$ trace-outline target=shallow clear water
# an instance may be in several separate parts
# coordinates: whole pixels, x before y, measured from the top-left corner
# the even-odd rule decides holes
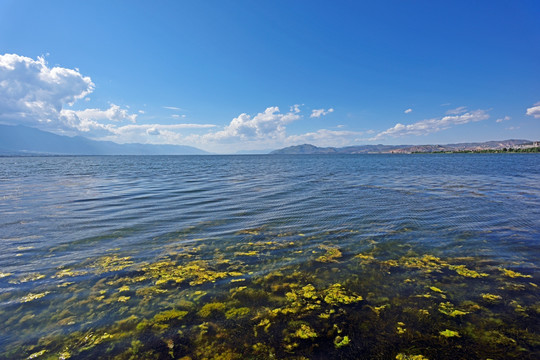
[[[202,358],[349,358],[384,359],[417,355],[432,359],[538,358],[540,354],[540,273],[540,156],[529,154],[440,154],[432,155],[76,157],[0,157],[0,324],[0,356],[6,358]]]

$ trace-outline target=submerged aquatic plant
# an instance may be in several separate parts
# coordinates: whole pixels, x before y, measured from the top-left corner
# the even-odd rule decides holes
[[[305,339],[316,338],[318,335],[313,328],[306,324],[301,324],[299,330],[298,328],[294,334],[294,337]]]
[[[325,254],[324,254],[320,256],[316,259],[318,262],[328,263],[329,262],[337,262],[337,259],[342,257],[342,254],[339,248],[335,247],[325,246],[327,245],[321,245],[320,248],[326,250]]]
[[[438,311],[444,314],[452,317],[461,316],[468,314],[469,313],[461,310],[455,309],[454,305],[449,302],[439,303]]]
[[[456,271],[457,274],[465,277],[476,278],[485,277],[489,276],[488,274],[484,273],[479,273],[476,271],[468,269],[465,265],[449,265],[449,269],[452,270]]]
[[[527,278],[532,278],[532,275],[525,275],[515,271],[503,268],[499,268],[499,269],[503,274],[505,276],[512,278],[516,278],[520,277]]]
[[[334,344],[336,348],[340,348],[344,346],[346,346],[350,344],[350,340],[348,336],[346,335],[342,337],[338,335],[334,340]]]
[[[20,299],[20,302],[23,303],[30,302],[44,297],[50,293],[50,291],[46,291],[42,293],[30,293],[24,296]]]
[[[439,334],[445,337],[460,337],[459,332],[446,329],[446,330],[439,332]]]
[[[324,301],[330,305],[347,304],[358,302],[363,300],[363,297],[346,291],[342,284],[337,283],[332,285],[324,291]]]
[[[399,353],[395,358],[397,360],[429,360],[429,359],[421,355],[408,355],[403,353]]]
[[[48,322],[44,314],[53,314],[49,329],[62,329],[35,342],[26,341],[21,349],[13,345],[8,354],[21,353],[23,358],[86,358],[94,356],[121,360],[141,358],[215,359],[270,358],[319,358],[323,351],[329,358],[368,357],[425,360],[418,352],[436,348],[442,351],[463,350],[457,358],[471,349],[494,359],[502,346],[511,348],[513,359],[530,352],[540,341],[540,335],[534,332],[534,324],[540,313],[534,295],[537,288],[531,283],[485,276],[485,272],[493,273],[494,265],[477,265],[472,258],[444,259],[428,254],[417,256],[412,249],[385,250],[381,243],[365,242],[372,250],[343,260],[342,249],[326,245],[313,258],[309,242],[317,239],[313,237],[303,237],[294,232],[267,235],[264,228],[237,234],[252,241],[223,243],[217,240],[209,240],[200,245],[180,243],[170,246],[154,261],[136,265],[131,258],[113,254],[88,261],[86,266],[93,271],[71,283],[61,279],[78,275],[77,271],[67,268],[57,268],[47,277],[60,279],[49,285],[44,281],[24,285],[13,295],[0,293],[0,301],[12,298],[21,310],[6,321],[9,331]],[[51,290],[58,296],[33,304],[21,305],[22,287],[30,285],[40,290],[29,294],[28,302],[43,297]],[[32,312],[36,305],[48,306],[50,311]],[[409,342],[426,346],[418,349],[402,347]],[[512,300],[505,306],[497,306],[503,298]],[[529,289],[517,294],[515,284]],[[527,275],[511,272],[506,277],[522,277]],[[305,257],[305,262],[294,261],[301,256]]]

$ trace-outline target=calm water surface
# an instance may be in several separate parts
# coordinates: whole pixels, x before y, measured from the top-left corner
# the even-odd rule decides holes
[[[0,157],[0,358],[79,359],[113,358],[122,359],[247,359],[289,358],[294,359],[540,359],[540,156],[532,154],[444,154],[436,155],[84,157]]]

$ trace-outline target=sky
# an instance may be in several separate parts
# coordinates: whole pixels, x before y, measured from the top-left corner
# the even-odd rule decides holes
[[[125,143],[129,142],[188,145],[216,153],[274,149],[307,143],[319,146],[340,146],[371,144],[439,144],[511,139],[540,140],[540,2],[535,0],[511,1],[383,1],[249,1],[233,0],[197,1],[57,1],[0,0],[0,124],[25,125],[56,133]]]

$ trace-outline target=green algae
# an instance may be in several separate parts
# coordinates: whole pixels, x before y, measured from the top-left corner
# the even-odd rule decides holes
[[[334,340],[334,346],[339,349],[340,348],[344,346],[346,346],[350,344],[350,340],[348,336],[347,335],[342,337],[338,335]]]
[[[452,270],[456,271],[457,274],[465,277],[474,278],[486,277],[490,275],[483,273],[479,273],[476,271],[468,269],[465,265],[449,265],[449,269]]]
[[[447,329],[438,333],[440,334],[440,335],[448,338],[453,337],[460,337],[460,336],[459,332]]]
[[[35,300],[40,299],[44,297],[50,293],[49,291],[46,291],[42,293],[30,293],[20,298],[19,302],[24,303],[30,302]]]
[[[213,303],[208,303],[204,305],[198,313],[200,317],[211,317],[209,316],[214,315],[217,313],[221,313],[225,312],[227,306],[223,303],[215,302]]]
[[[250,314],[251,310],[249,307],[242,307],[238,308],[233,308],[226,311],[225,316],[228,319],[236,319],[244,317]]]
[[[274,252],[287,253],[294,259],[297,247],[291,245],[287,236],[300,236],[296,233],[282,236],[283,242],[276,241],[277,234],[265,235],[265,229],[240,234],[253,242],[228,245],[226,254],[209,242],[204,250],[212,256],[204,256],[203,248],[184,245],[168,248],[161,258],[145,264],[134,264],[132,258],[113,255],[88,261],[88,267],[101,276],[58,289],[58,281],[53,284],[55,289],[70,290],[60,303],[69,311],[55,316],[55,322],[66,330],[63,335],[51,335],[24,349],[24,358],[44,350],[43,356],[85,358],[94,354],[113,359],[160,358],[197,359],[210,358],[313,358],[324,352],[331,358],[358,357],[409,359],[427,359],[421,355],[407,355],[425,351],[431,356],[435,347],[450,352],[454,343],[468,350],[478,344],[484,348],[485,358],[492,357],[505,344],[517,350],[519,341],[523,354],[540,342],[539,334],[518,329],[521,320],[533,324],[538,315],[534,302],[535,286],[524,283],[531,292],[518,295],[509,288],[495,290],[494,279],[483,274],[497,274],[498,267],[477,265],[474,258],[440,258],[430,254],[418,255],[408,249],[392,256],[370,244],[373,251],[343,249],[345,253],[360,254],[354,257],[334,257],[335,252],[325,245],[324,261],[314,260],[310,249],[305,255],[313,265],[277,265],[270,255]],[[44,321],[43,315],[20,312],[7,324],[35,324]],[[59,268],[50,278],[61,279],[77,274],[71,268]],[[99,325],[107,316],[118,317],[111,325]],[[406,341],[425,345],[417,349],[407,348]],[[458,324],[467,324],[465,330],[452,331]],[[505,324],[509,332],[491,328]],[[91,325],[92,333],[77,328]],[[503,298],[516,300],[496,305]],[[39,293],[44,293],[47,287],[39,284]],[[306,236],[303,241],[314,241]],[[483,307],[473,302],[479,300]]]
[[[402,353],[400,353],[394,358],[397,360],[430,360],[422,355],[410,355]]]
[[[86,275],[88,273],[87,271],[79,270],[75,270],[67,268],[63,268],[65,269],[60,269],[56,274],[52,276],[52,278],[56,278],[73,277]]]
[[[481,295],[483,300],[493,303],[498,302],[502,300],[502,297],[499,295],[492,294],[486,293],[487,294],[482,293]]]
[[[503,274],[505,276],[512,278],[516,278],[520,277],[525,278],[532,278],[532,275],[525,275],[515,271],[503,268],[499,268],[499,269]]]
[[[337,283],[332,285],[324,291],[324,301],[331,305],[346,304],[350,304],[358,302],[363,300],[362,296],[346,291],[342,284]]]
[[[8,282],[11,284],[20,284],[30,282],[34,282],[46,278],[46,275],[38,273],[31,273],[24,275],[14,279],[12,279]]]
[[[199,260],[195,260],[183,265],[179,265],[174,261],[167,259],[145,266],[142,270],[145,272],[145,276],[154,280],[156,285],[166,285],[174,283],[181,284],[185,282],[192,286],[199,285],[228,277],[233,277],[242,276],[242,273],[235,271],[228,272],[224,271],[217,271],[210,268],[207,261]]]
[[[91,263],[90,267],[94,268],[97,274],[101,274],[111,272],[115,272],[123,270],[133,265],[134,263],[129,256],[127,257],[120,257],[117,255],[113,255],[109,256],[105,256],[100,258],[92,264]]]
[[[314,329],[308,325],[306,324],[301,324],[299,329],[296,330],[293,336],[298,338],[305,339],[309,339],[318,337],[318,335]]]
[[[325,254],[322,255],[317,258],[316,261],[324,263],[335,262],[339,261],[337,259],[341,258],[343,253],[338,249],[340,248],[323,245],[319,248],[326,250]]]
[[[449,302],[443,302],[445,303],[440,303],[438,309],[439,312],[451,317],[454,317],[466,315],[470,312],[463,311],[455,308],[453,304]]]
[[[154,322],[167,322],[173,320],[182,320],[188,313],[188,311],[185,311],[173,309],[169,310],[163,311],[155,315],[153,319]]]

